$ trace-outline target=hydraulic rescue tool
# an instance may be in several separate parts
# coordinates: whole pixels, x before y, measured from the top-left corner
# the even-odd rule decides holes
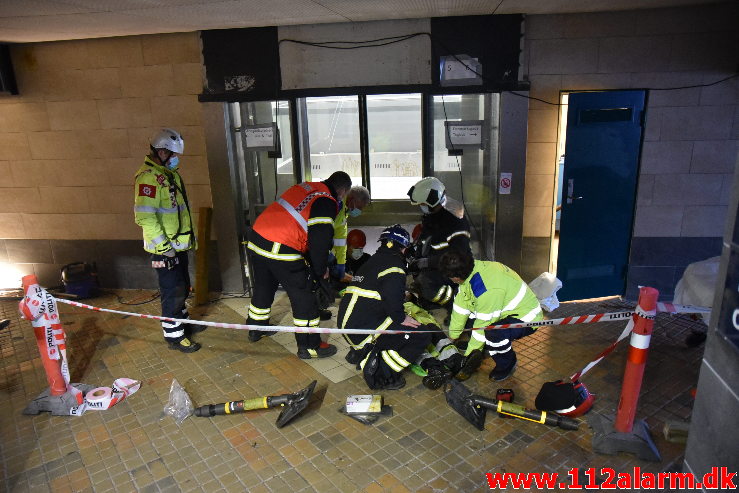
[[[447,403],[456,411],[482,432],[484,428],[487,409],[494,410],[500,414],[530,421],[559,427],[568,430],[578,430],[579,422],[574,419],[548,412],[528,409],[516,404],[502,400],[490,399],[473,393],[461,383],[453,380],[445,392]]]
[[[307,407],[311,396],[318,381],[314,380],[309,386],[295,393],[272,396],[267,396],[239,401],[233,401],[224,403],[207,405],[198,408],[194,410],[194,415],[198,417],[210,417],[218,415],[225,415],[239,413],[251,410],[264,409],[278,407],[283,407],[283,408],[277,419],[276,424],[278,428],[283,427]]]

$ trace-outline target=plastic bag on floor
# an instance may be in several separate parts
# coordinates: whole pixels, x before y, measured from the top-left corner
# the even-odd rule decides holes
[[[168,403],[164,406],[164,413],[174,418],[178,425],[182,423],[187,417],[193,414],[194,410],[193,404],[188,394],[175,378],[173,379],[170,390],[169,399]]]
[[[545,271],[529,283],[529,286],[537,297],[543,310],[550,312],[554,310],[559,306],[559,302],[556,296],[556,292],[562,287],[562,283],[555,275]]]

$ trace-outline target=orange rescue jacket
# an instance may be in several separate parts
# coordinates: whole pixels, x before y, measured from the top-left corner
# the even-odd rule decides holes
[[[274,202],[267,207],[257,218],[253,227],[254,231],[267,240],[285,245],[303,253],[307,251],[307,236],[311,207],[315,200],[322,197],[326,197],[336,202],[327,185],[322,182],[303,182],[289,188]]]

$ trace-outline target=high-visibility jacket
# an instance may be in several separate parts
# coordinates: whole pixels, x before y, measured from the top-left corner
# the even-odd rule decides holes
[[[304,254],[308,249],[308,227],[315,224],[327,224],[333,226],[334,217],[310,217],[312,203],[320,197],[330,198],[336,204],[336,200],[331,194],[327,185],[322,182],[303,182],[289,188],[274,202],[267,207],[258,217],[253,226],[253,230],[266,240],[287,246]]]
[[[156,163],[147,156],[135,176],[135,187],[134,216],[136,224],[142,227],[143,233],[144,248],[148,253],[161,254],[173,248],[177,251],[183,251],[196,248],[196,242],[192,227],[192,221],[184,185],[180,175],[176,169],[170,170],[161,165]]]
[[[469,319],[473,319],[472,328],[485,327],[507,317],[512,316],[524,322],[538,321],[543,319],[543,313],[537,297],[516,272],[501,263],[475,260],[473,270],[469,277],[459,286],[459,290],[453,301],[453,309],[449,326],[449,335],[454,339],[459,337]],[[481,347],[485,344],[485,330],[473,330],[469,345],[474,349]],[[468,347],[467,354],[472,350]]]
[[[348,229],[348,218],[346,202],[344,202],[340,208],[334,222],[333,252],[338,265],[342,265],[346,264],[347,243]]]

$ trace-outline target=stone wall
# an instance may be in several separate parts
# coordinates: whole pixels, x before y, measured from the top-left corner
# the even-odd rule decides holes
[[[627,295],[635,296],[637,284],[649,284],[660,290],[663,297],[671,297],[674,286],[688,263],[719,254],[735,163],[739,125],[738,97],[739,78],[711,86],[668,91],[649,91],[627,291]],[[531,83],[531,96],[557,103],[561,91],[682,87],[709,83],[736,74],[739,36],[735,21],[739,16],[739,5],[728,3],[695,7],[600,13],[527,16],[525,30],[525,70]],[[529,280],[548,268],[555,188],[555,170],[557,158],[558,107],[530,100],[524,229],[524,278]]]
[[[202,71],[198,33],[185,33],[11,45],[11,54],[20,94],[0,98],[0,224],[0,262],[9,262],[23,274],[36,273],[43,285],[58,284],[60,266],[73,261],[98,262],[103,286],[140,287],[155,285],[152,270],[146,267],[140,229],[133,221],[133,177],[148,150],[148,139],[159,127],[174,127],[183,134],[186,144],[181,169],[196,222],[198,208],[212,205],[198,95],[202,90]]]

